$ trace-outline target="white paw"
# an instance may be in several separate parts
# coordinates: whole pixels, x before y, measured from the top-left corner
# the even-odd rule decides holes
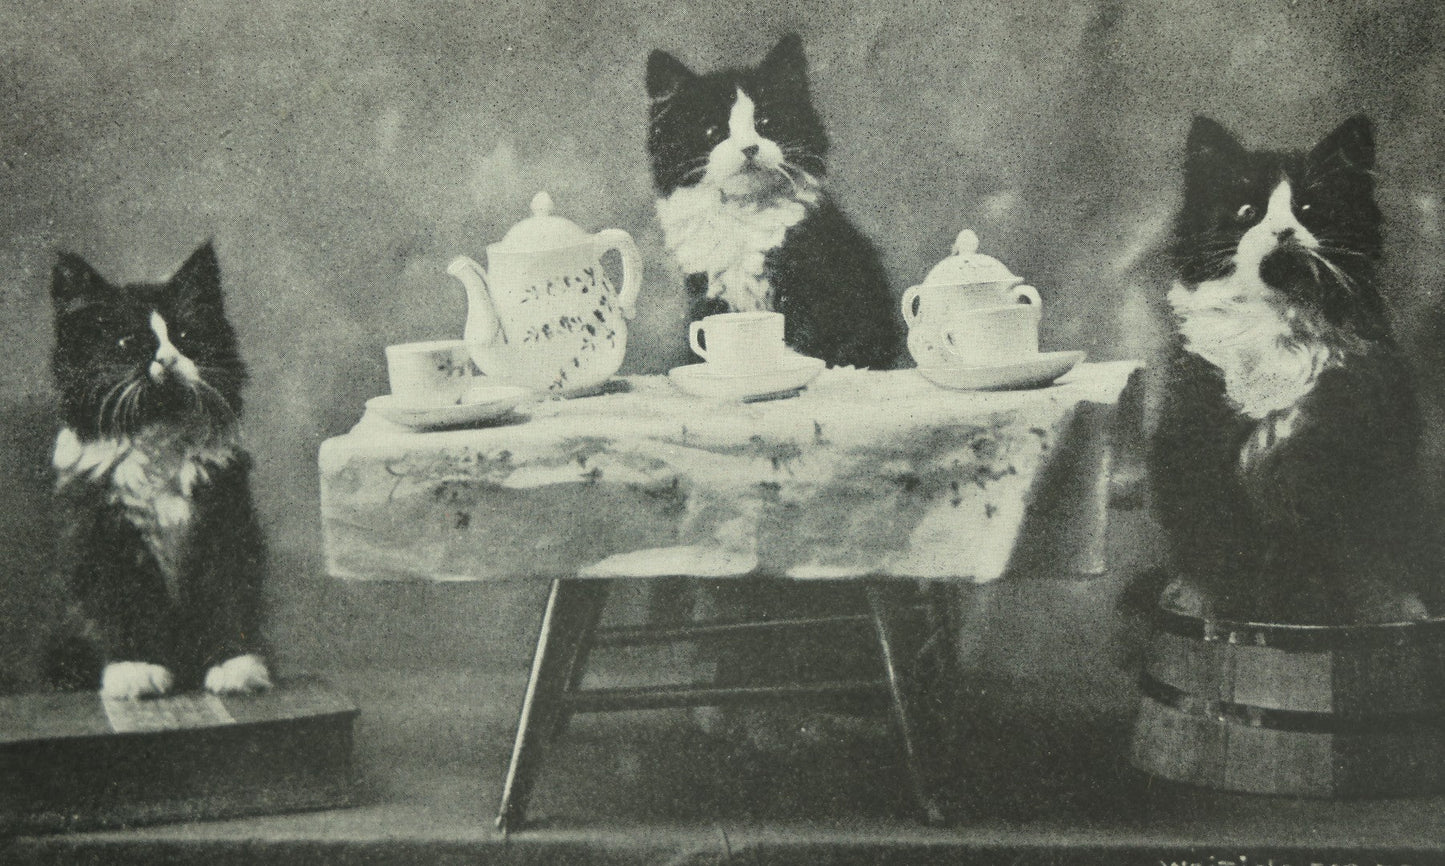
[[[112,699],[136,699],[153,695],[163,695],[171,689],[173,681],[172,673],[162,666],[143,662],[115,662],[106,665],[102,673],[100,690],[102,697]]]
[[[221,694],[246,692],[269,688],[272,686],[268,670],[260,656],[251,654],[235,657],[210,668],[206,675],[204,684],[206,689],[212,693]]]

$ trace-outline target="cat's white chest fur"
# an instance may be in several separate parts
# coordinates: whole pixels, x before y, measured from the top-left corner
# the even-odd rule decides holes
[[[685,273],[705,273],[709,278],[708,297],[723,299],[735,311],[772,310],[772,287],[765,268],[765,255],[782,244],[788,230],[806,218],[808,206],[816,202],[816,192],[804,191],[799,197],[764,201],[726,198],[716,187],[708,184],[681,188],[657,202],[657,210],[664,233],[665,244]]]
[[[231,442],[192,445],[184,448],[161,447],[143,437],[103,438],[84,443],[69,427],[57,435],[52,461],[60,488],[77,479],[104,482],[109,503],[120,506],[129,522],[139,530],[170,579],[176,576],[181,536],[192,518],[191,497],[197,485],[206,481],[212,470],[230,463],[240,453],[238,444]]]
[[[1236,275],[1203,283],[1192,291],[1177,282],[1167,295],[1177,317],[1185,348],[1222,370],[1228,400],[1241,412],[1255,421],[1291,408],[1311,392],[1320,374],[1335,362],[1334,354],[1323,343],[1298,341],[1287,313],[1270,301],[1271,290],[1256,278]]]

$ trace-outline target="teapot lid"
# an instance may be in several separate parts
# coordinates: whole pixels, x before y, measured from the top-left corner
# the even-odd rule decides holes
[[[491,245],[488,249],[512,252],[536,251],[575,246],[586,242],[592,236],[571,220],[553,214],[554,203],[550,195],[542,190],[534,196],[530,204],[531,215],[514,225],[499,242]]]
[[[978,238],[973,231],[964,228],[955,239],[951,255],[945,258],[930,270],[922,284],[967,284],[1013,280],[1019,283],[1023,281],[998,259],[977,252]]]

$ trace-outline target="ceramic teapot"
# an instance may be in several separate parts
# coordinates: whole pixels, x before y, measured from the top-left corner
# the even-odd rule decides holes
[[[501,240],[487,247],[488,269],[464,255],[454,258],[447,270],[464,284],[468,299],[464,339],[469,342],[477,374],[500,381],[571,396],[597,389],[620,369],[625,352],[628,320],[633,317],[642,275],[641,255],[631,235],[617,228],[589,234],[570,220],[553,214],[553,200],[541,191],[531,201],[531,215],[511,228]],[[610,249],[621,254],[622,286],[620,293],[605,275],[599,259]]]
[[[966,228],[956,238],[951,253],[931,269],[922,283],[909,288],[902,296],[902,314],[909,330],[907,345],[919,366],[934,366],[947,361],[949,357],[941,342],[944,331],[965,312],[1012,305],[1032,305],[1035,323],[1042,313],[1042,302],[1039,293],[997,259],[978,252],[978,237]]]

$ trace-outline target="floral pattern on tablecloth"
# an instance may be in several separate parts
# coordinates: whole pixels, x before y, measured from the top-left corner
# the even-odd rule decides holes
[[[1135,364],[1083,365],[1051,389],[995,394],[944,392],[912,372],[829,371],[799,397],[753,404],[715,403],[685,396],[661,377],[632,377],[625,392],[535,405],[520,419],[485,429],[414,433],[368,415],[346,436],[328,440],[321,453],[322,512],[329,571],[343,577],[458,579],[569,576],[615,559],[618,574],[762,572],[806,578],[885,574],[903,577],[994,580],[1006,571],[1038,476],[1082,403],[1113,404]]]

